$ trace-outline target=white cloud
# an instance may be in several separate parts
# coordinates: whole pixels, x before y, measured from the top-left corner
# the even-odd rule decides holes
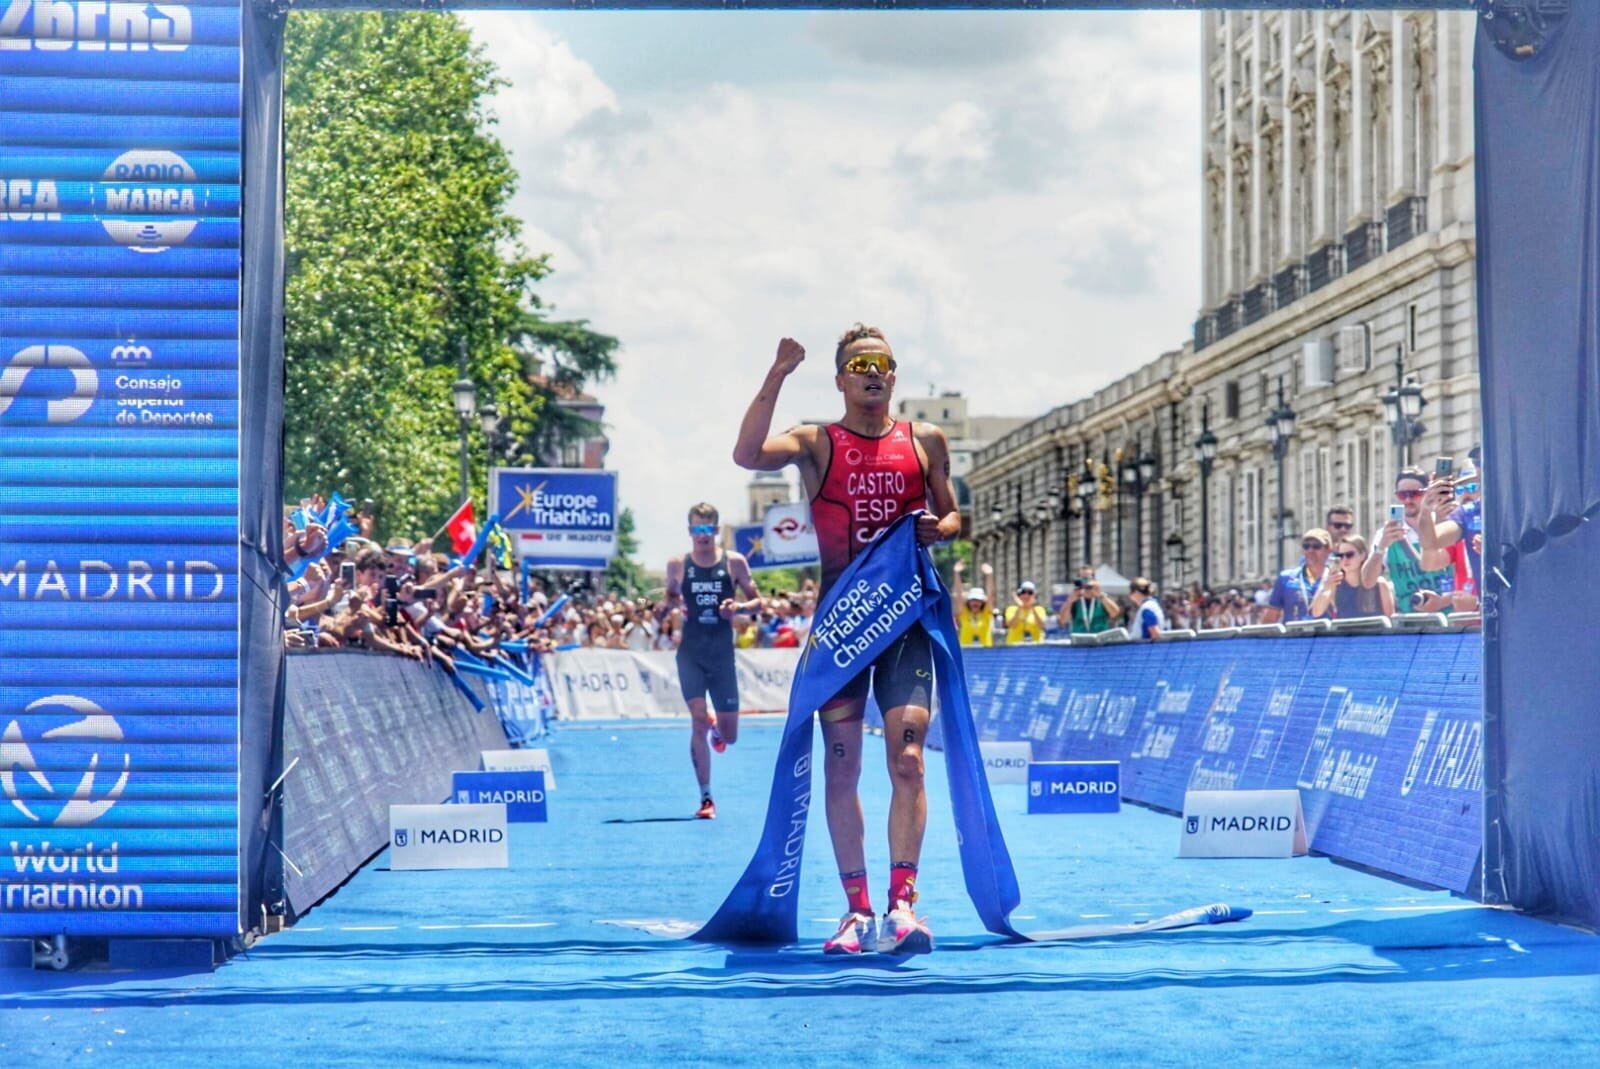
[[[779,79],[761,80],[719,68],[714,40],[700,50],[705,77],[687,80],[679,68],[659,86],[616,92],[606,77],[526,13],[466,16],[513,85],[496,104],[523,183],[514,207],[528,224],[530,248],[552,252],[555,274],[540,289],[562,315],[581,316],[624,341],[619,381],[602,387],[624,497],[638,515],[647,564],[679,549],[685,505],[708,497],[731,518],[743,516],[747,475],[730,464],[733,434],[781,335],[799,337],[812,357],[784,390],[778,422],[833,417],[839,409],[828,366],[835,337],[856,319],[882,325],[902,358],[901,393],[961,388],[979,413],[1033,414],[1084,394],[1181,342],[1198,300],[1198,22],[1189,16],[934,16],[901,13],[814,16]],[[609,25],[645,38],[676,16],[659,14]],[[850,62],[829,64],[807,50],[817,42]],[[649,85],[635,63],[626,69],[629,86]],[[885,54],[887,31],[902,35],[902,45]]]

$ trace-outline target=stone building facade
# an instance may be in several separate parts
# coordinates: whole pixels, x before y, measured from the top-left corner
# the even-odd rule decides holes
[[[1203,302],[1191,342],[1084,400],[1056,408],[979,453],[968,479],[974,495],[974,538],[1009,586],[1018,577],[1058,583],[1085,560],[1173,585],[1206,579],[1211,587],[1250,584],[1298,558],[1298,536],[1335,504],[1350,504],[1366,534],[1377,528],[1388,506],[1394,474],[1406,459],[1427,466],[1440,454],[1462,461],[1480,436],[1475,307],[1471,51],[1475,17],[1469,12],[1278,12],[1209,12],[1203,20]],[[1383,395],[1413,382],[1427,402],[1420,419],[1402,435],[1388,417]],[[1285,406],[1297,417],[1282,460],[1282,493],[1267,417]],[[1204,479],[1194,446],[1204,428],[1217,438],[1216,459]],[[1085,508],[1075,489],[1084,477],[1104,485]]]

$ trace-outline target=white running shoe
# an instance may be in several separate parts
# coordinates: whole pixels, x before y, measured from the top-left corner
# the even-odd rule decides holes
[[[824,953],[830,955],[860,955],[864,949],[871,949],[876,943],[876,923],[873,914],[845,913],[841,919],[840,926],[835,935],[824,943]]]
[[[935,947],[931,931],[925,922],[916,916],[910,905],[902,903],[886,915],[877,942],[878,953],[897,955],[905,955],[929,953]]]

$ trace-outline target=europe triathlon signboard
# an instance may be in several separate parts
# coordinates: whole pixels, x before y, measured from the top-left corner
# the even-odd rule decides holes
[[[490,477],[490,513],[499,515],[501,524],[510,536],[517,556],[534,567],[603,570],[615,555],[618,508],[616,472],[577,469],[493,468]]]
[[[239,915],[237,626],[240,120],[240,9],[237,3],[135,4],[5,0],[0,7],[0,396],[0,935],[232,935]]]

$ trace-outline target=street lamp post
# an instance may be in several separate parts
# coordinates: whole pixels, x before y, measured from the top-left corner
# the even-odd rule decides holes
[[[1200,559],[1200,579],[1202,589],[1209,589],[1209,482],[1217,452],[1218,440],[1210,430],[1208,424],[1209,406],[1202,406],[1202,432],[1193,445],[1200,472],[1200,510],[1201,532]]]
[[[1188,558],[1184,551],[1185,545],[1182,535],[1178,531],[1174,531],[1166,537],[1165,542],[1168,559],[1171,563],[1174,577],[1173,581],[1175,585],[1179,587],[1183,586]]]
[[[1143,452],[1138,438],[1136,438],[1133,457],[1123,464],[1120,474],[1121,485],[1133,499],[1134,505],[1135,558],[1133,571],[1137,575],[1143,572],[1142,546],[1143,498],[1154,478],[1156,470],[1156,463],[1153,457]],[[1121,532],[1121,517],[1122,509],[1118,508],[1118,539],[1119,567],[1124,564]]]
[[[493,468],[498,458],[509,462],[515,462],[521,450],[510,430],[510,420],[501,416],[494,401],[488,401],[479,411],[478,415],[485,439],[489,467]]]
[[[1098,492],[1098,480],[1091,461],[1086,458],[1084,478],[1078,484],[1077,495],[1081,512],[1084,519],[1084,542],[1083,559],[1086,566],[1092,566],[1092,534],[1093,512],[1092,502]]]
[[[1054,530],[1054,523],[1059,519],[1062,525],[1061,529],[1063,533],[1061,562],[1063,567],[1063,581],[1070,580],[1070,529],[1069,525],[1070,509],[1070,500],[1064,492],[1064,486],[1057,486],[1049,491],[1046,500],[1045,510],[1050,519],[1050,525],[1047,529],[1046,544],[1046,553],[1048,553],[1048,544],[1049,532]]]
[[[1411,463],[1411,444],[1424,434],[1425,426],[1419,418],[1427,402],[1420,387],[1412,380],[1402,380],[1403,368],[1401,360],[1395,362],[1395,385],[1380,398],[1391,430],[1391,438],[1397,448],[1401,468],[1409,467]]]
[[[465,374],[465,350],[463,346],[462,375],[452,386],[455,409],[458,420],[460,475],[460,501],[468,500],[470,467],[469,448],[469,429],[476,410],[476,387]]]
[[[1010,530],[1015,549],[1015,571],[1012,581],[1012,587],[1022,582],[1022,531],[1026,523],[1022,506],[1023,491],[1020,482],[1016,486],[1016,503],[1014,513],[1008,518],[1006,512],[996,505],[991,512],[991,522],[997,527],[1004,527]]]
[[[1285,401],[1281,375],[1278,381],[1278,407],[1267,416],[1266,424],[1271,435],[1272,449],[1277,467],[1277,513],[1275,522],[1277,545],[1276,559],[1278,572],[1282,572],[1285,567],[1284,541],[1286,536],[1283,528],[1285,517],[1285,484],[1284,463],[1295,427],[1296,413]]]

